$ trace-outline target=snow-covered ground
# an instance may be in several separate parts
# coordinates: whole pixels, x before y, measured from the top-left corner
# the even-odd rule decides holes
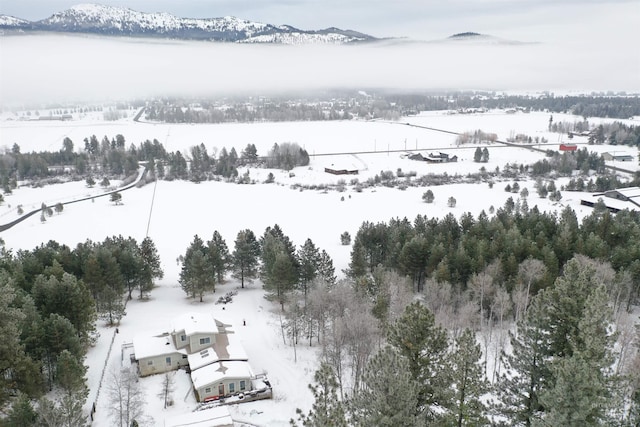
[[[92,115],[69,122],[46,122],[0,121],[0,144],[8,148],[17,143],[23,152],[61,149],[63,137],[69,136],[80,150],[85,137],[124,134],[128,145],[156,138],[170,151],[187,149],[203,142],[211,154],[216,149],[235,147],[238,152],[251,143],[263,154],[276,142],[297,142],[312,155],[310,166],[293,169],[294,175],[275,170],[276,184],[262,184],[269,171],[253,169],[248,171],[257,184],[239,185],[216,182],[191,183],[162,181],[123,192],[123,205],[115,206],[106,197],[67,206],[42,224],[37,215],[0,234],[8,250],[31,249],[50,240],[73,246],[86,240],[100,241],[111,235],[131,236],[140,242],[148,233],[158,248],[165,277],[158,282],[148,301],[131,300],[117,333],[99,323],[100,339],[87,355],[90,392],[86,411],[97,398],[96,426],[113,426],[107,409],[108,399],[104,384],[98,397],[98,386],[104,369],[106,382],[110,372],[129,362],[120,349],[138,333],[168,327],[171,318],[189,311],[211,313],[230,324],[245,348],[254,372],[266,371],[274,388],[274,399],[231,406],[230,411],[235,420],[262,426],[286,426],[298,407],[308,411],[313,399],[307,387],[317,365],[318,347],[298,347],[295,361],[293,348],[282,342],[277,307],[265,300],[259,281],[242,289],[231,277],[202,303],[188,299],[178,285],[179,265],[177,261],[197,233],[206,241],[217,229],[231,250],[238,230],[251,229],[260,237],[266,227],[278,224],[298,247],[308,238],[332,257],[338,276],[348,266],[351,247],[340,245],[340,234],[347,230],[354,237],[363,221],[385,221],[398,216],[413,220],[418,213],[433,216],[472,214],[503,206],[507,198],[519,196],[503,191],[507,182],[498,182],[491,188],[485,183],[430,187],[436,197],[433,205],[422,202],[425,187],[392,188],[378,187],[356,192],[350,180],[364,181],[383,171],[415,171],[418,177],[430,173],[456,175],[477,172],[483,165],[489,172],[508,163],[533,163],[544,155],[524,148],[506,148],[496,144],[489,146],[490,160],[486,165],[472,162],[475,146],[457,149],[454,135],[404,125],[408,123],[459,132],[478,130],[495,133],[504,140],[514,132],[547,138],[549,149],[557,149],[560,137],[547,131],[549,113],[507,114],[498,111],[479,115],[448,115],[443,112],[426,113],[394,123],[353,121],[204,125],[175,125],[135,123],[130,119],[107,123]],[[0,223],[15,219],[18,204],[25,210],[101,192],[100,188],[88,189],[82,181],[37,188],[18,187],[0,207]],[[165,410],[159,397],[162,375],[140,379],[147,395],[148,425],[163,425],[163,419],[191,411],[196,406],[188,375],[181,371],[176,374],[175,405]],[[591,210],[579,204],[584,194],[565,192],[559,204],[537,197],[531,181],[519,182],[520,188],[529,187],[529,206],[549,211],[571,206],[581,218]],[[454,153],[461,159],[456,163],[434,165],[410,160],[403,156],[405,151]],[[346,180],[345,192],[292,188],[292,184],[326,184]],[[637,169],[637,149],[626,147],[592,146],[588,149],[632,154],[636,160],[620,166]],[[323,170],[334,165],[356,166],[361,172],[356,176],[333,176]],[[233,302],[225,306],[214,304],[218,297],[232,290],[239,290]],[[375,151],[369,154],[335,156],[313,156],[321,153]],[[554,121],[578,121],[582,118],[554,113]],[[447,207],[447,199],[452,196],[458,201],[455,208]]]

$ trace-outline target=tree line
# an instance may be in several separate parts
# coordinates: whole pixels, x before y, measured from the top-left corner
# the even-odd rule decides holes
[[[56,182],[56,178],[62,175],[69,175],[76,178],[87,177],[95,182],[94,176],[102,176],[106,178],[123,178],[135,174],[138,169],[139,162],[146,162],[149,173],[148,179],[187,180],[195,182],[222,178],[244,182],[242,177],[238,177],[238,168],[248,165],[259,166],[289,170],[297,166],[305,166],[309,164],[309,153],[294,142],[275,143],[266,154],[259,158],[255,144],[249,144],[239,153],[232,147],[229,151],[225,147],[210,154],[204,144],[194,146],[184,153],[180,151],[168,152],[158,140],[146,140],[137,146],[131,144],[127,149],[124,136],[119,134],[110,140],[105,134],[100,143],[95,135],[84,139],[84,149],[79,152],[74,150],[74,142],[68,137],[64,137],[62,150],[55,152],[40,152],[22,153],[20,146],[15,143],[11,150],[0,155],[0,184],[4,193],[11,193],[17,186],[18,181],[27,180]]]
[[[7,425],[84,425],[83,406],[88,394],[84,361],[87,351],[96,340],[96,321],[100,319],[109,325],[116,325],[125,313],[125,301],[134,297],[145,298],[153,287],[153,281],[163,276],[156,247],[149,237],[138,243],[131,237],[113,236],[100,243],[89,241],[79,244],[74,249],[51,241],[32,250],[21,250],[14,253],[3,248],[0,259],[0,343],[0,407],[7,409]],[[53,389],[57,398],[51,399],[42,396]],[[37,413],[31,402],[37,398]]]

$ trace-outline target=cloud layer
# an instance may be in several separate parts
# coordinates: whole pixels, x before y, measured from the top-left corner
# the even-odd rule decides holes
[[[98,100],[170,95],[208,95],[242,93],[258,94],[282,91],[339,88],[381,88],[418,90],[457,89],[524,91],[563,91],[640,90],[640,65],[631,52],[608,50],[606,61],[595,61],[593,45],[509,44],[489,42],[473,43],[389,43],[347,46],[311,46],[245,45],[60,35],[1,36],[0,92],[3,104],[46,101]]]

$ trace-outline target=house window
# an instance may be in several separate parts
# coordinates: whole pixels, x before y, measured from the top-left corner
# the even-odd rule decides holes
[[[240,383],[240,390],[242,391],[246,390],[246,384],[245,380],[241,380]]]
[[[207,394],[211,393],[211,387],[207,387],[206,389],[205,387],[205,394]]]
[[[148,367],[149,366],[153,365],[153,360],[148,360],[147,363]]]
[[[186,335],[181,335],[180,338],[181,341],[184,342],[186,341]]]
[[[235,391],[235,384],[236,383],[232,382],[228,384],[229,388],[229,393],[234,393]]]
[[[205,337],[207,338],[200,338],[199,343],[200,341],[200,345],[210,344],[211,340],[210,337]]]
[[[187,355],[182,355],[182,359],[187,359],[188,358]]]
[[[166,360],[166,365],[169,366],[171,366],[171,357],[166,357],[165,362]]]

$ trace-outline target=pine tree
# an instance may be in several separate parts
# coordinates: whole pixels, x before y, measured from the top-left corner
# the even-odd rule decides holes
[[[230,264],[230,255],[226,243],[218,231],[214,231],[211,241],[207,241],[207,254],[208,260],[214,271],[214,273],[217,283],[222,283],[226,272]]]
[[[479,147],[477,147],[474,153],[474,162],[481,162],[482,160],[482,149]]]
[[[76,394],[85,399],[88,395],[88,389],[85,378],[87,367],[67,350],[63,350],[58,357],[57,364],[55,381],[63,390],[66,395],[72,395]]]
[[[119,323],[120,319],[126,314],[125,310],[125,306],[122,295],[112,288],[107,286],[103,290],[98,297],[99,317],[107,322],[108,326],[113,326]]]
[[[612,407],[612,389],[616,380],[611,371],[613,360],[611,350],[613,346],[612,336],[608,330],[608,326],[613,321],[604,284],[591,290],[584,303],[584,311],[578,323],[577,336],[569,340],[573,345],[571,355],[553,359],[551,369],[554,380],[553,386],[541,394],[541,401],[546,411],[544,422],[553,425],[573,426],[602,425],[607,421],[608,409]]]
[[[455,388],[451,410],[451,422],[458,427],[483,425],[487,423],[486,415],[486,408],[481,398],[488,390],[488,383],[485,376],[483,367],[479,363],[482,356],[480,345],[476,341],[476,335],[470,330],[466,328],[456,341],[452,356],[452,365],[453,381]]]
[[[324,427],[328,426],[339,427],[347,427],[348,425],[344,406],[337,393],[338,385],[334,371],[329,364],[323,362],[314,375],[314,384],[310,384],[309,387],[314,397],[314,402],[312,407],[306,416],[300,409],[296,410],[298,417],[298,422],[291,420],[290,425],[297,426],[299,421],[304,427]]]
[[[416,409],[419,405],[419,393],[420,385],[412,374],[408,361],[393,348],[386,347],[370,360],[364,373],[362,389],[353,397],[350,403],[351,424],[358,427],[365,427],[374,426],[378,427],[415,426],[420,426],[424,425],[419,414],[416,413]]]
[[[304,296],[305,302],[307,295],[309,286],[317,275],[318,273],[320,262],[320,252],[311,239],[307,239],[298,251],[297,256],[300,264],[299,277],[299,284]]]
[[[253,231],[247,229],[238,232],[235,242],[234,251],[232,255],[232,273],[233,277],[241,281],[241,287],[244,288],[245,280],[250,283],[256,276],[260,253],[260,245]]]
[[[436,325],[434,316],[425,306],[417,301],[407,306],[401,317],[388,327],[388,342],[407,360],[409,371],[418,384],[418,397],[415,412],[425,411],[427,419],[432,419],[440,409],[450,407],[451,402],[450,377],[451,370],[447,360],[448,339],[445,331],[440,327]]]
[[[138,285],[140,293],[139,298],[142,299],[145,293],[150,291],[153,287],[153,279],[162,279],[164,276],[160,263],[160,258],[156,247],[152,239],[146,236],[141,243],[139,249],[139,255],[141,259],[141,279]]]
[[[31,427],[35,424],[38,415],[33,406],[29,397],[23,393],[19,393],[16,399],[8,412],[6,422],[7,427]]]
[[[507,419],[513,425],[530,427],[542,410],[542,406],[540,402],[540,394],[544,388],[550,375],[548,371],[547,338],[543,330],[544,310],[541,299],[537,296],[532,302],[525,316],[517,324],[516,334],[510,332],[512,352],[502,354],[505,372],[500,378],[496,388],[499,400],[497,411]]]
[[[213,267],[208,259],[203,241],[196,235],[187,250],[183,260],[183,265],[180,274],[179,281],[183,290],[192,298],[200,297],[200,302],[203,302],[203,296],[205,292],[210,291],[215,292],[215,284],[216,280]]]

